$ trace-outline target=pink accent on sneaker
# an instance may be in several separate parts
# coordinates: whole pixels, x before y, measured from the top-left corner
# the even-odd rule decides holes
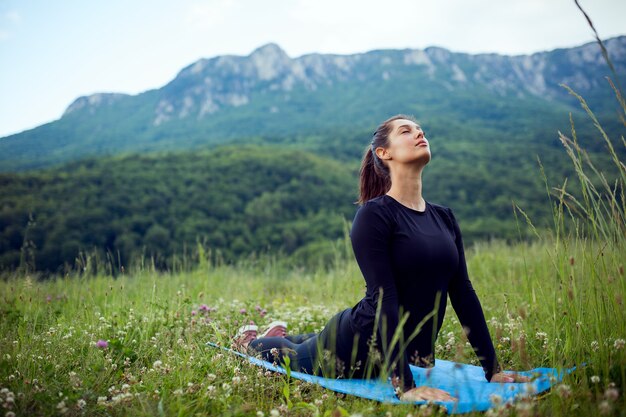
[[[257,338],[258,330],[258,326],[251,324],[253,325],[246,325],[239,328],[237,333],[233,339],[232,348],[239,351],[244,352],[247,350],[249,343]]]
[[[287,327],[287,323],[283,321],[275,321],[270,323],[264,333],[262,333],[260,337],[284,337],[288,334],[286,333]]]

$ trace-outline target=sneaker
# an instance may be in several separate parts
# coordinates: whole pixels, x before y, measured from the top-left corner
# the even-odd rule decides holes
[[[264,333],[262,333],[260,337],[284,337],[288,334],[286,333],[287,327],[287,323],[283,321],[275,321],[270,323]]]
[[[233,337],[232,347],[233,349],[246,354],[249,343],[257,338],[258,326],[254,325],[246,325],[239,328],[237,334]]]

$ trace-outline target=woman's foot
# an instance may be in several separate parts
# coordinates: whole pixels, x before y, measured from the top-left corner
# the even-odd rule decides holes
[[[400,395],[399,399],[403,401],[441,401],[443,402],[458,401],[457,397],[452,397],[448,392],[443,390],[431,387],[424,386],[420,386],[411,389],[407,391]]]
[[[258,326],[252,324],[250,325],[246,325],[239,328],[237,333],[234,337],[231,347],[236,350],[242,353],[247,353],[248,346],[250,342],[256,339],[258,331]]]
[[[260,337],[284,337],[288,334],[286,333],[287,327],[287,323],[283,321],[275,321],[270,323],[264,333],[262,333]]]

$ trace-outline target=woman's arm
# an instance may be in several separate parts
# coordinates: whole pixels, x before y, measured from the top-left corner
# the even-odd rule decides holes
[[[378,326],[378,333],[385,360],[391,361],[398,360],[397,364],[391,371],[392,382],[400,378],[399,388],[405,392],[414,387],[414,383],[407,356],[405,352],[399,352],[399,342],[389,352],[389,347],[399,322],[399,302],[393,275],[389,251],[392,228],[392,220],[389,214],[383,211],[383,207],[372,204],[365,203],[358,211],[354,219],[350,235],[355,256],[367,285],[368,293],[374,295],[376,302],[382,289],[381,312],[380,322]],[[385,320],[385,326],[380,326]]]
[[[451,209],[447,209],[452,222],[459,259],[458,269],[451,281],[448,290],[451,302],[462,326],[468,330],[468,338],[478,357],[485,372],[485,376],[488,381],[491,381],[493,375],[497,374],[501,371],[491,339],[481,305],[479,300],[468,276],[467,267],[461,233],[458,223]]]

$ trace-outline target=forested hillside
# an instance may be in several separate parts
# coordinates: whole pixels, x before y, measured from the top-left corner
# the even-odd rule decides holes
[[[0,267],[4,269],[22,266],[50,272],[62,271],[63,266],[73,267],[80,252],[100,252],[116,267],[154,258],[158,267],[169,268],[175,259],[196,254],[198,245],[229,263],[252,254],[281,253],[297,264],[321,264],[332,250],[332,242],[343,237],[356,210],[359,159],[348,156],[363,146],[348,135],[338,135],[335,143],[318,142],[318,152],[344,154],[342,161],[291,148],[287,144],[263,145],[240,144],[207,149],[197,152],[122,156],[103,159],[89,159],[46,171],[0,175]],[[492,145],[467,141],[453,143],[431,138],[433,158],[424,173],[424,197],[430,201],[452,207],[460,220],[466,244],[492,237],[516,240],[519,236],[513,213],[513,201],[525,210],[540,227],[548,224],[551,217],[549,202],[536,159],[540,154],[552,183],[568,174],[568,162],[562,150],[551,147],[529,147],[523,143]]]
[[[342,219],[351,215],[354,209],[354,174],[349,167],[299,151],[285,151],[248,146],[240,148],[226,148],[202,152],[160,156],[130,156],[101,160],[89,160],[72,164],[57,170],[19,176],[5,175],[0,178],[3,196],[3,203],[0,218],[2,265],[6,267],[18,265],[22,243],[32,241],[34,266],[38,269],[55,270],[64,263],[72,264],[79,251],[96,248],[120,255],[120,264],[127,264],[128,260],[142,254],[146,257],[156,257],[159,266],[166,266],[171,255],[195,250],[197,241],[210,248],[218,248],[224,257],[231,260],[240,255],[281,249],[288,253],[317,240],[341,236],[343,229]]]

